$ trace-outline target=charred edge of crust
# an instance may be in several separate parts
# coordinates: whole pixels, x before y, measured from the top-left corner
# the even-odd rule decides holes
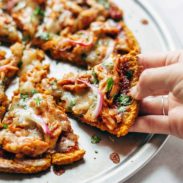
[[[70,164],[74,162],[78,161],[82,159],[85,153],[85,151],[81,149],[77,150],[76,150],[72,152],[66,153],[56,153],[52,155],[52,164],[55,165],[65,165]]]

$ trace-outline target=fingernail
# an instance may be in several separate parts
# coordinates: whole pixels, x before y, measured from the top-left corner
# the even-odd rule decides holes
[[[133,98],[137,99],[138,95],[138,88],[139,87],[135,86],[130,89],[130,93]]]

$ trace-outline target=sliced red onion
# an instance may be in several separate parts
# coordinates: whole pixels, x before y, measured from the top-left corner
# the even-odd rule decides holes
[[[91,84],[86,81],[78,79],[77,80],[85,84],[90,88],[91,88],[93,92],[97,94],[97,102],[96,107],[93,113],[93,117],[96,118],[98,117],[102,109],[103,101],[103,96],[101,92],[100,92],[98,88]]]
[[[75,45],[87,46],[91,46],[92,44],[93,39],[93,35],[90,35],[92,34],[87,32],[87,31],[79,31],[82,33],[87,34],[89,34],[85,36],[88,36],[90,38],[88,42],[85,43],[84,41],[80,40],[76,41],[74,40],[68,39],[69,42]]]
[[[39,116],[34,114],[30,114],[30,117],[29,117],[31,121],[35,122],[36,124],[40,126],[45,134],[47,134],[51,135],[51,132],[48,127],[46,123],[43,118]]]

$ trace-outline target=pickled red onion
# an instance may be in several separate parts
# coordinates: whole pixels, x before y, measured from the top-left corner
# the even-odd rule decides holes
[[[98,117],[102,109],[103,101],[103,95],[102,94],[97,87],[94,86],[86,81],[78,79],[76,80],[85,84],[90,88],[91,88],[93,92],[97,94],[97,102],[96,107],[93,113],[93,117],[96,118]]]

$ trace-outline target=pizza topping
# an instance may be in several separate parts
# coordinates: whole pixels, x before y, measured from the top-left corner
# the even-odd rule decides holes
[[[123,94],[121,94],[118,98],[118,103],[122,106],[127,106],[131,104],[132,100],[130,96]]]
[[[109,1],[110,0],[96,0],[96,1],[107,9],[109,9],[110,6]]]
[[[71,38],[73,39],[68,39],[67,41],[75,45],[86,46],[91,46],[93,43],[94,36],[92,32],[84,31],[80,31]]]
[[[91,84],[86,81],[78,79],[78,81],[83,83],[85,84],[93,91],[96,96],[96,100],[95,109],[93,111],[92,116],[95,120],[97,118],[100,113],[102,109],[103,102],[103,98],[102,94],[98,88]]]
[[[96,72],[93,70],[92,69],[93,82],[93,84],[98,84],[99,81],[98,80]]]
[[[107,84],[106,91],[109,92],[110,92],[114,84],[114,81],[112,77],[111,77],[107,79]]]
[[[41,39],[42,40],[47,41],[51,39],[51,35],[47,32],[39,32],[37,35],[37,37]]]
[[[38,98],[34,98],[34,100],[36,104],[36,106],[38,106],[39,107],[42,100],[40,97],[36,97]]]
[[[98,135],[93,135],[91,138],[91,143],[94,144],[100,143],[101,139],[102,141],[101,137],[97,136]]]
[[[36,9],[35,9],[33,14],[36,15],[40,16],[44,16],[44,11],[38,6],[37,5]]]

